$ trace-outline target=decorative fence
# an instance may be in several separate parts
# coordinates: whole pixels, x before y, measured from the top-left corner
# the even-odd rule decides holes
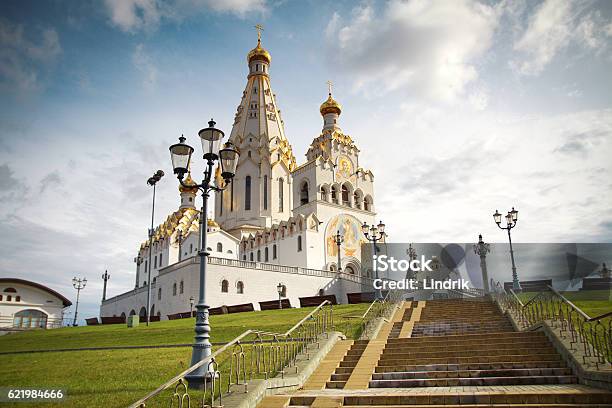
[[[283,377],[288,370],[296,370],[300,355],[309,360],[310,346],[317,343],[323,335],[334,329],[333,306],[329,301],[325,301],[285,333],[273,333],[256,330],[247,330],[235,339],[216,350],[208,357],[182,372],[130,406],[130,408],[139,408],[163,406],[186,408],[191,408],[191,401],[198,401],[196,406],[221,407],[223,395],[228,393],[235,387],[242,392],[247,392],[249,381],[257,378],[266,379],[279,375]],[[202,390],[189,389],[186,377],[200,367],[205,367],[204,385]]]
[[[548,290],[540,292],[529,300],[524,303],[512,289],[506,291],[500,283],[491,280],[492,295],[503,311],[507,311],[513,315],[521,328],[526,329],[536,324],[547,321],[553,329],[558,329],[562,339],[569,339],[571,351],[582,351],[583,364],[587,365],[594,364],[598,369],[600,365],[609,366],[612,362],[612,311],[592,318],[584,312],[552,287],[548,285]]]

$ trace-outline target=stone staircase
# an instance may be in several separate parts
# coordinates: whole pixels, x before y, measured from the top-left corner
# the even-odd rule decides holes
[[[612,407],[612,393],[578,384],[578,379],[542,332],[516,332],[509,321],[488,298],[471,299],[450,299],[421,302],[406,302],[380,332],[378,337],[369,341],[356,341],[336,362],[337,366],[322,387],[299,390],[291,394],[266,397],[260,404],[260,408],[275,407],[398,407],[402,406],[423,407]]]

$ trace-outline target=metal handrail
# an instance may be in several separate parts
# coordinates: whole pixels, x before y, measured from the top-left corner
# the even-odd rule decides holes
[[[578,343],[582,344],[582,359],[584,364],[588,365],[594,362],[597,369],[601,365],[612,365],[612,318],[605,324],[602,320],[612,315],[612,311],[604,313],[598,316],[591,317],[550,285],[547,285],[547,290],[541,291],[527,302],[523,303],[513,290],[506,291],[498,282],[494,286],[494,298],[502,310],[513,314],[523,329],[528,329],[534,325],[548,320],[552,329],[559,329],[561,338],[569,338],[570,344],[570,351],[578,351],[575,347]]]
[[[185,382],[185,377],[195,370],[205,365],[207,366],[207,372],[213,371],[209,379],[205,375],[204,388],[205,393],[210,390],[210,406],[214,406],[215,394],[219,393],[219,402],[221,402],[220,375],[217,359],[222,354],[231,349],[230,368],[228,390],[233,385],[244,385],[247,389],[246,360],[243,346],[243,340],[252,335],[256,336],[252,342],[254,351],[258,357],[257,361],[251,360],[251,376],[256,368],[258,374],[262,369],[267,379],[269,373],[280,371],[283,375],[284,367],[296,363],[297,356],[300,352],[304,351],[309,343],[316,342],[316,338],[326,330],[333,327],[333,310],[331,301],[325,300],[290,329],[283,333],[277,333],[251,329],[247,330],[205,358],[173,377],[139,400],[132,404],[129,408],[146,408],[146,402],[176,384],[174,396],[190,399]],[[325,314],[321,322],[314,316],[323,311],[325,306],[330,306],[329,317]],[[314,330],[303,326],[309,322],[314,322]],[[264,341],[263,336],[271,337],[271,341]],[[265,350],[263,346],[268,346],[270,350]],[[293,333],[299,330],[294,338]]]

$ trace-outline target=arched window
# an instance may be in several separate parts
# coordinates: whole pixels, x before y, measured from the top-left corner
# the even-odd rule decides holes
[[[264,175],[263,184],[263,209],[266,210],[267,210],[268,206],[268,176],[266,175]]]
[[[338,193],[338,189],[335,185],[331,187],[331,195],[332,203],[337,204],[339,203],[338,199],[339,194]]]
[[[353,274],[354,276],[355,272],[355,271],[352,265],[347,265],[345,268],[345,273],[349,274]]]
[[[342,192],[342,204],[348,206],[350,205],[349,196],[349,189],[347,185],[345,184],[341,186]]]
[[[364,200],[364,210],[368,211],[372,211],[372,203],[373,205],[372,199],[370,196],[366,196]]]
[[[15,289],[11,287],[4,289],[5,294],[6,293],[17,293],[16,289]]]
[[[327,202],[328,200],[328,193],[327,189],[323,186],[321,188],[321,200]]]
[[[302,251],[302,236],[300,235],[298,235],[297,240],[297,252]]]
[[[237,288],[237,293],[239,294],[243,294],[244,292],[244,285],[242,281],[238,281],[236,286]]]
[[[245,181],[245,210],[250,210],[251,208],[251,178],[250,176],[246,176]]]
[[[254,257],[252,252],[251,251],[249,258],[252,263],[254,261]]]
[[[361,209],[362,207],[362,195],[359,190],[354,192],[354,207],[358,209]]]
[[[216,250],[217,248],[217,252],[223,252],[223,246],[221,242],[218,242],[217,245]]]
[[[279,212],[283,212],[284,206],[284,182],[283,178],[279,178],[279,182],[278,180],[279,186],[279,190],[278,194],[279,198]]]
[[[162,288],[160,288],[162,287],[158,288],[158,300],[161,300],[162,294]]]
[[[257,250],[257,261],[260,262],[261,260],[261,250]]]
[[[47,324],[47,314],[41,311],[33,309],[27,309],[18,312],[14,314],[13,322],[13,326],[21,328],[46,328]]]
[[[329,270],[332,271],[336,271],[337,269],[336,270],[336,266],[335,264],[331,264],[329,267]]]
[[[16,296],[15,299],[16,302],[20,302],[21,298],[20,296]]]
[[[229,282],[228,281],[224,279],[221,284],[221,292],[224,293],[228,293],[229,286]]]
[[[163,254],[160,254],[159,257],[159,266],[161,269],[162,265],[162,260]]]
[[[177,286],[176,281],[173,285],[173,296],[176,296],[177,294]]]
[[[137,314],[136,313],[135,310],[132,309],[129,314],[129,316],[133,316]]]
[[[184,282],[182,281],[180,281],[179,288],[179,293],[182,294],[184,293]]]
[[[277,247],[275,243],[272,248],[272,255],[273,259],[277,259]]]
[[[145,307],[141,307],[140,311],[139,312],[139,316],[144,317],[146,317],[147,313],[146,309]]]
[[[268,262],[269,260],[269,250],[267,246],[264,250],[264,262]]]
[[[300,204],[303,205],[308,203],[309,201],[309,193],[308,188],[309,190],[308,184],[307,182],[303,182],[300,189]]]

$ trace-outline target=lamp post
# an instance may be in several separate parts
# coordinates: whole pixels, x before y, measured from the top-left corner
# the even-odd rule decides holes
[[[106,296],[107,282],[110,278],[110,276],[107,271],[106,269],[105,272],[102,276],[102,278],[104,282],[103,288],[103,292],[102,301],[106,300]]]
[[[515,291],[520,291],[521,288],[516,269],[511,238],[511,229],[515,227],[517,223],[518,217],[518,211],[513,208],[512,206],[512,210],[508,212],[504,218],[506,219],[506,226],[504,227],[501,226],[501,221],[502,215],[497,211],[493,214],[494,220],[497,225],[500,229],[507,230],[509,242],[511,261],[512,265],[513,289]]]
[[[277,287],[277,291],[279,296],[279,309],[282,310],[282,297],[284,285],[282,283],[278,283]]]
[[[85,288],[87,281],[86,277],[82,279],[74,277],[72,281],[73,286],[77,291],[77,297],[74,316],[73,325],[73,326],[77,326],[78,304],[79,306],[80,291]]]
[[[149,230],[149,249],[147,271],[147,293],[146,316],[146,325],[149,326],[150,322],[151,296],[151,277],[152,257],[153,247],[154,225],[155,198],[156,196],[156,185],[161,179],[164,175],[163,170],[159,170],[147,180],[147,184],[153,187],[152,209],[151,218],[151,226]]]
[[[336,243],[337,247],[337,271],[339,274],[342,270],[341,265],[341,245],[344,241],[344,237],[341,235],[339,229],[334,237],[334,242]]]
[[[372,242],[373,246],[373,252],[375,256],[377,253],[377,242],[383,240],[386,235],[385,230],[385,225],[381,220],[377,226],[369,226],[365,221],[362,225],[362,232],[368,241]],[[382,293],[380,287],[377,289],[375,289],[375,296],[377,300],[382,300]],[[375,267],[375,279],[378,280],[379,278],[378,271]]]
[[[208,123],[209,127],[201,130],[198,133],[202,143],[203,157],[206,163],[203,181],[199,184],[187,185],[182,181],[190,166],[191,158],[194,149],[185,143],[185,138],[181,136],[178,143],[170,146],[171,159],[174,171],[183,187],[197,188],[202,192],[203,202],[199,216],[200,244],[198,254],[200,258],[199,277],[199,296],[196,310],[195,337],[192,352],[191,366],[211,355],[209,315],[209,307],[206,303],[205,292],[207,258],[208,254],[206,250],[207,226],[207,202],[211,191],[222,191],[231,181],[235,174],[239,153],[229,141],[221,148],[221,144],[224,133],[220,130],[215,128],[215,123],[212,119]],[[197,387],[203,383],[206,370],[203,366],[191,372],[187,377],[190,387]],[[213,168],[216,161],[220,161],[221,175],[224,181],[224,187],[212,185],[213,177]]]
[[[480,233],[479,235],[479,241],[475,244],[473,246],[474,253],[480,256],[480,262],[482,277],[485,293],[489,294],[490,290],[487,269],[486,260],[486,256],[490,251],[490,244],[484,242]]]
[[[415,249],[413,248],[412,243],[411,244],[410,242],[409,247],[406,251],[406,252],[409,257],[409,262],[413,262],[412,261],[417,259],[417,254]],[[406,274],[406,279],[412,279],[416,274],[415,272],[410,269],[409,268]]]
[[[189,300],[190,300],[190,316],[193,317],[193,308],[195,303],[195,299],[194,296],[191,296]]]

